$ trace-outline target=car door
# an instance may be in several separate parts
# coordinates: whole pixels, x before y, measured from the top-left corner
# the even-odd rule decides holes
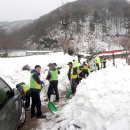
[[[16,129],[20,115],[21,111],[21,102],[20,95],[16,94],[15,96],[14,94],[8,85],[8,84],[4,82],[5,81],[0,78],[0,130],[16,130]]]

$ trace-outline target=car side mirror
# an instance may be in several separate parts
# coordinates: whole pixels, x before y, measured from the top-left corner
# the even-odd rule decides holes
[[[14,91],[12,90],[8,90],[7,93],[8,97],[10,98],[14,96]]]

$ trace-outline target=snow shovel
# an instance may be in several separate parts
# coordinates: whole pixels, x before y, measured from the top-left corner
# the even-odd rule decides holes
[[[57,108],[53,102],[51,101],[48,102],[48,107],[51,112],[53,113],[57,112]]]
[[[66,93],[66,98],[70,98],[70,97],[72,94],[72,90],[69,88],[67,88]]]

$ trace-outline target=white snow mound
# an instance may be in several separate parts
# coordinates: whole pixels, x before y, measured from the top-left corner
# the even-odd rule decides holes
[[[106,69],[101,70],[97,72],[93,72],[87,79],[82,80],[82,81],[79,86],[78,86],[76,95],[70,100],[69,105],[66,106],[62,112],[64,121],[57,125],[56,126],[57,129],[60,125],[61,130],[75,130],[76,128],[84,130],[130,130],[130,67],[123,64],[119,66],[115,68],[116,67],[109,67]]]

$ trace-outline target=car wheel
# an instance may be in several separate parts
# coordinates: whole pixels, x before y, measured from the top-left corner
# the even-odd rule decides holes
[[[22,109],[19,121],[18,127],[20,127],[25,123],[26,119],[26,110],[24,106],[22,106]]]

